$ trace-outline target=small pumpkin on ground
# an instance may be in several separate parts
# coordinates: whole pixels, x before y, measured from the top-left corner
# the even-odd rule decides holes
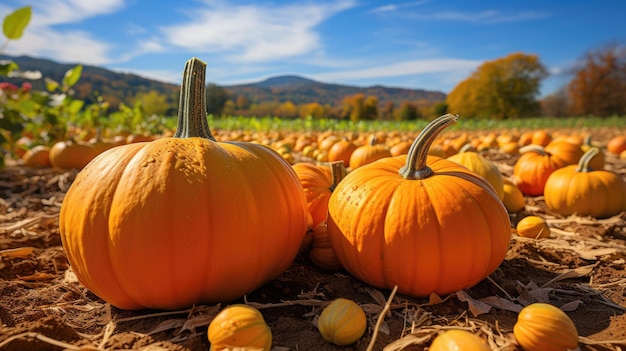
[[[271,350],[272,340],[272,334],[270,329],[259,310],[248,305],[241,304],[237,304],[226,307],[219,312],[209,325],[207,333],[211,351],[224,351],[236,349],[260,350],[267,351]]]
[[[577,165],[571,165],[560,169],[551,174],[546,182],[544,194],[545,202],[548,208],[564,216],[576,214],[583,216],[592,216],[596,218],[607,218],[626,210],[626,182],[616,173],[606,170],[595,170],[588,166],[594,156],[599,152],[598,148],[593,147],[586,152]]]
[[[533,303],[523,308],[519,314],[513,330],[515,338],[525,351],[563,351],[576,349],[578,345],[578,332],[573,322],[565,312],[556,306],[544,303]]]
[[[549,227],[547,223],[544,218],[537,216],[532,215],[525,217],[519,221],[516,227],[516,231],[518,235],[529,238],[533,238],[537,239],[542,238],[548,238],[551,232]]]
[[[626,151],[626,135],[616,135],[609,140],[606,146],[608,152],[609,152],[615,155],[619,155],[624,151]]]
[[[328,208],[328,201],[333,190],[336,186],[347,173],[342,161],[336,161],[329,164],[315,164],[303,162],[296,163],[292,166],[296,174],[302,185],[307,201],[307,207],[312,217],[312,227],[315,227],[326,220]]]
[[[486,341],[478,336],[468,331],[460,329],[449,329],[437,335],[428,349],[430,351],[490,351],[491,349]]]
[[[481,155],[480,153],[470,150],[471,146],[470,144],[466,144],[461,148],[457,154],[448,157],[448,160],[456,162],[466,167],[488,181],[494,188],[500,199],[503,199],[504,194],[503,185],[503,177],[496,165],[492,162]]]
[[[87,144],[70,140],[65,141],[60,141],[56,143],[50,148],[49,155],[49,159],[52,167],[64,169],[74,169],[81,170],[92,160],[97,156],[97,151],[91,146]]]
[[[50,147],[43,145],[37,145],[30,149],[26,150],[22,157],[22,162],[23,160],[25,166],[32,167],[51,167],[50,158]]]
[[[502,200],[506,208],[509,213],[516,213],[520,211],[525,208],[525,200],[524,196],[521,191],[511,180],[507,178],[503,178],[503,198]]]
[[[337,298],[324,308],[318,320],[317,325],[319,331],[325,340],[339,346],[344,346],[352,344],[362,337],[367,327],[367,321],[365,313],[358,304],[351,300],[343,298]]]
[[[351,170],[353,170],[367,164],[382,158],[391,157],[391,154],[389,150],[385,145],[376,143],[377,140],[375,135],[372,135],[368,144],[360,146],[352,152],[349,162],[349,166]]]
[[[80,282],[99,297],[121,309],[178,309],[201,303],[227,302],[242,296],[281,274],[289,267],[299,250],[307,229],[309,216],[302,186],[291,166],[269,147],[249,142],[216,142],[211,133],[206,118],[205,75],[206,65],[196,57],[186,62],[182,85],[178,126],[175,137],[123,145],[103,152],[78,174],[64,198],[59,219],[60,236],[68,259]]]
[[[565,166],[561,160],[546,152],[544,148],[540,146],[531,144],[521,148],[520,151],[521,155],[514,165],[513,176],[515,183],[520,189],[524,195],[535,196],[543,195],[545,184],[549,176],[556,170]]]
[[[343,267],[354,276],[375,287],[392,289],[397,284],[399,292],[414,296],[427,296],[432,293],[445,294],[473,286],[490,274],[501,264],[508,249],[511,235],[510,221],[506,209],[491,185],[481,177],[455,162],[428,155],[429,147],[443,128],[456,122],[457,116],[446,115],[434,120],[420,133],[407,155],[384,158],[353,170],[338,184],[330,198],[327,222],[330,241]]]

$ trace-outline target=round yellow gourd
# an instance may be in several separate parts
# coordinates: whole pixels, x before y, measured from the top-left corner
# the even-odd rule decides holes
[[[565,351],[569,349],[575,349],[578,345],[578,332],[573,322],[565,312],[557,307],[544,303],[534,303],[523,308],[520,312],[516,323],[514,326],[514,335],[518,343],[526,351]]]
[[[550,235],[550,229],[546,221],[542,217],[536,216],[527,216],[518,222],[516,229],[518,235],[525,237],[538,239],[541,238],[548,238]]]
[[[325,340],[339,346],[349,345],[361,338],[365,331],[367,324],[366,316],[362,308],[352,300],[341,298],[337,298],[323,309],[318,321],[318,329],[322,336]]]
[[[272,334],[261,313],[256,308],[246,305],[240,304],[236,304],[227,307],[220,311],[216,317],[211,322],[208,328],[208,339],[211,345],[211,351],[230,350],[237,348],[241,348],[270,351],[272,343]]]
[[[459,329],[450,329],[440,334],[436,337],[428,350],[431,351],[489,351],[491,350],[486,341],[474,334],[468,331]]]
[[[525,201],[524,196],[519,188],[510,180],[505,178],[503,181],[503,198],[502,200],[506,208],[509,213],[516,213],[524,209],[525,205]]]

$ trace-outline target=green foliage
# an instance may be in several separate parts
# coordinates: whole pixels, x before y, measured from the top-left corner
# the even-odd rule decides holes
[[[16,10],[10,14],[6,16],[3,22],[3,33],[8,40],[16,40],[21,38],[26,27],[30,21],[32,11],[30,6],[26,6]]]

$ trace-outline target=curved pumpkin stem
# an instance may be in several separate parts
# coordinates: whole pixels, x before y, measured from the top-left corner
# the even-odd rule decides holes
[[[473,152],[474,150],[474,148],[471,143],[466,143],[459,149],[458,153]]]
[[[426,162],[429,150],[436,137],[442,130],[451,125],[457,123],[458,115],[447,114],[437,118],[428,124],[420,133],[411,146],[408,152],[406,165],[399,170],[399,174],[405,179],[412,180],[424,179],[429,177],[435,173],[431,168],[427,166]]]
[[[578,172],[588,172],[592,170],[589,166],[590,161],[601,151],[596,147],[591,147],[590,149],[586,151],[580,159],[577,166],[575,171]]]
[[[332,192],[343,178],[347,175],[347,170],[344,165],[342,161],[333,161],[335,162],[331,162],[330,166],[331,170],[332,184],[328,189]]]
[[[530,144],[524,146],[519,149],[519,153],[522,154],[528,152],[535,152],[543,156],[549,155],[548,154],[543,146],[535,144]]]
[[[216,141],[211,132],[207,120],[206,97],[205,77],[206,63],[194,57],[187,61],[185,65],[181,87],[177,128],[174,137],[179,138],[201,137]]]

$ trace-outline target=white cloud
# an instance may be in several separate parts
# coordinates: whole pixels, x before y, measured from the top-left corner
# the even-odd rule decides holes
[[[21,39],[11,42],[7,50],[7,54],[48,57],[59,61],[72,63],[83,62],[96,65],[111,62],[109,55],[112,45],[93,38],[91,34],[82,30],[59,30],[54,26],[80,22],[92,17],[115,12],[124,7],[124,0],[118,0],[85,1],[79,0],[40,0],[33,7],[32,18]]]
[[[434,59],[432,60],[414,60],[401,62],[356,70],[350,70],[330,72],[310,75],[315,79],[329,81],[335,81],[361,79],[383,78],[435,73],[460,73],[465,72],[469,73],[483,63],[482,61],[455,59]]]
[[[95,65],[109,63],[108,53],[111,48],[109,44],[94,40],[88,33],[81,31],[69,31],[59,32],[40,27],[41,28],[31,28],[24,32],[23,37],[18,40],[11,42],[7,49],[7,54],[18,55],[28,55],[42,57],[48,57],[62,62],[71,63],[83,62]]]
[[[354,5],[353,0],[341,0],[335,3],[313,3],[289,5],[281,7],[266,5],[235,5],[224,3],[207,2],[205,8],[197,9],[189,14],[190,22],[161,28],[167,41],[172,45],[196,52],[225,54],[232,60],[249,62],[271,60],[297,56],[313,52],[321,47],[319,37],[314,28],[331,16]]]
[[[34,13],[31,22],[31,27],[45,27],[54,25],[80,22],[89,18],[105,14],[115,13],[124,7],[124,0],[101,0],[95,1],[73,0],[40,0],[33,8]]]
[[[513,14],[505,14],[495,10],[484,10],[486,11],[474,12],[441,12],[428,14],[422,13],[412,13],[408,15],[413,19],[426,20],[436,20],[459,21],[474,23],[499,23],[525,21],[545,18],[549,17],[549,14],[541,12],[525,11]]]
[[[371,11],[371,12],[376,13],[383,12],[387,12],[394,11],[398,9],[398,6],[394,4],[387,4],[389,5],[384,5],[376,8]]]

